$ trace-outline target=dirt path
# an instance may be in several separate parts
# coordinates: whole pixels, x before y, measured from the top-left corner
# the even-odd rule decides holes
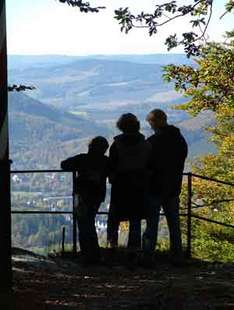
[[[234,266],[216,263],[192,262],[186,266],[181,268],[171,266],[166,258],[155,261],[154,267],[150,269],[145,269],[136,265],[126,264],[126,255],[122,253],[116,257],[111,257],[111,263],[96,266],[82,267],[79,260],[57,258],[53,260],[47,260],[39,258],[26,256],[16,256],[14,260],[14,292],[12,298],[12,309],[21,310],[53,309],[57,310],[64,309],[142,309],[188,310],[211,309],[234,309]]]

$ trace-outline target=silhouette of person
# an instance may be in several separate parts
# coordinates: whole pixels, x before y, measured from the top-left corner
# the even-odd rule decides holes
[[[97,136],[90,141],[88,148],[88,153],[84,154],[79,154],[73,157],[67,159],[61,162],[61,168],[68,171],[78,171],[77,184],[78,201],[77,216],[79,235],[79,241],[81,252],[84,256],[84,263],[94,263],[99,261],[100,257],[100,251],[97,234],[95,226],[95,217],[101,203],[105,200],[106,190],[106,181],[108,174],[109,158],[104,155],[108,148],[109,147],[108,142],[103,136]]]
[[[182,258],[182,249],[181,234],[179,216],[179,196],[181,191],[182,179],[182,175],[184,167],[184,163],[187,155],[187,144],[183,136],[178,128],[172,125],[168,125],[167,120],[167,116],[165,112],[156,108],[148,114],[146,119],[155,133],[146,140],[152,145],[152,153],[150,165],[151,174],[150,179],[148,200],[148,215],[146,229],[143,235],[143,249],[145,253],[152,254],[155,248],[157,242],[159,218],[160,218],[160,208],[162,207],[165,214],[169,230],[170,242],[170,249],[172,256],[175,260]]]
[[[135,115],[130,113],[122,115],[117,122],[117,128],[123,133],[115,137],[114,136],[114,141],[110,148],[109,159],[110,157],[110,183],[112,184],[111,193],[111,198],[107,231],[107,239],[111,247],[116,247],[118,244],[118,230],[120,221],[129,220],[130,225],[129,230],[128,247],[137,248],[141,248],[141,219],[145,217],[145,211],[144,207],[148,173],[147,172],[147,165],[149,160],[151,147],[149,143],[145,141],[144,135],[139,132],[140,128],[140,123]]]

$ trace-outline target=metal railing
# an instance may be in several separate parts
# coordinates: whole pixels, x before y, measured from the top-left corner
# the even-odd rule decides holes
[[[192,209],[194,208],[205,207],[205,205],[199,205],[192,202],[193,189],[192,186],[192,178],[198,178],[209,181],[218,183],[224,185],[230,186],[234,186],[234,184],[230,182],[223,181],[189,172],[187,173],[183,173],[184,176],[187,176],[187,213],[180,213],[180,216],[187,216],[187,238],[186,253],[188,258],[192,257],[191,256],[192,250],[192,218],[209,222],[231,228],[234,228],[234,225],[220,222],[199,216],[192,213]],[[76,254],[77,252],[77,216],[76,207],[77,201],[76,197],[77,181],[77,172],[69,172],[62,170],[12,170],[10,174],[21,174],[44,173],[72,173],[72,211],[36,211],[18,211],[20,210],[11,211],[12,214],[71,214],[73,217],[72,223],[73,237],[73,253]],[[99,215],[108,215],[108,212],[100,212],[100,211],[96,213]],[[227,199],[220,202],[233,201],[234,199]],[[215,201],[216,203],[221,201]],[[191,205],[195,204],[195,207]]]
[[[187,183],[187,257],[191,259],[192,247],[191,245],[192,241],[192,218],[194,218],[216,224],[231,228],[234,228],[234,225],[212,220],[211,219],[199,216],[192,213],[192,208],[193,210],[192,204],[194,204],[197,206],[194,208],[210,206],[213,204],[205,205],[196,205],[196,204],[192,202],[192,197],[193,193],[192,188],[192,178],[197,178],[213,182],[224,185],[230,186],[234,187],[234,183],[228,182],[205,176],[199,175],[194,173],[188,172],[189,173],[185,173],[182,175],[187,175],[188,180]],[[216,203],[219,202],[233,201],[234,199],[224,199],[226,200],[219,201],[215,201]]]

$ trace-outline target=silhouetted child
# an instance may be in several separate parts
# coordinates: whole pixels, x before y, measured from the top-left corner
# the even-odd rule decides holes
[[[85,260],[85,263],[94,263],[98,261],[100,257],[100,252],[95,224],[95,217],[99,208],[101,203],[105,200],[106,190],[106,181],[108,173],[108,157],[104,155],[108,148],[108,141],[103,137],[97,135],[89,144],[88,153],[84,154],[79,154],[73,157],[67,159],[61,162],[61,168],[68,171],[78,171],[77,183],[78,203],[77,213],[79,234],[79,238],[80,248]]]

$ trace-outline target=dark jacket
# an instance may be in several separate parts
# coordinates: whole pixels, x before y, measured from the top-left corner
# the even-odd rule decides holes
[[[106,180],[108,175],[109,167],[109,160],[107,156],[90,152],[86,154],[80,154],[73,157],[67,159],[61,162],[61,168],[67,171],[78,171],[77,185],[78,193],[82,198],[85,201],[90,204],[99,204],[105,200],[106,190]]]
[[[150,156],[150,152],[151,148],[150,144],[146,142],[145,137],[140,133],[136,134],[122,134],[114,137],[114,141],[110,148],[110,180],[112,184],[111,195],[111,207],[116,209],[115,210],[116,217],[122,220],[126,220],[136,218],[145,218],[144,202],[147,184],[148,184],[148,169],[147,169]]]
[[[153,135],[146,140],[152,145],[152,155],[150,163],[150,169],[152,172],[150,183],[150,191],[155,194],[158,194],[163,197],[172,197],[177,196],[180,194],[182,182],[182,175],[184,167],[184,163],[187,156],[188,149],[187,144],[183,136],[178,128],[172,125],[168,125],[162,128],[161,128]]]

